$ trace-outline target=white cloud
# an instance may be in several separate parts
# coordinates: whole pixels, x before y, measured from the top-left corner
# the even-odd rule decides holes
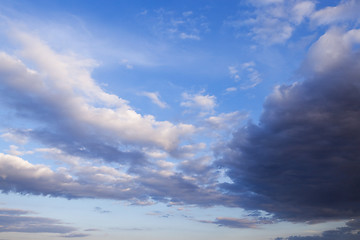
[[[200,110],[201,114],[205,114],[213,112],[216,105],[216,97],[212,95],[204,95],[203,96],[201,92],[199,94],[195,94],[183,93],[182,96],[184,100],[185,101],[181,102],[181,106],[190,108],[191,109]]]
[[[201,40],[201,34],[208,31],[208,25],[205,17],[201,15],[198,15],[191,11],[187,11],[180,13],[163,9],[159,9],[155,11],[156,15],[156,23],[151,26],[152,29],[155,29],[155,34],[160,34],[168,38],[172,39],[195,40]]]
[[[18,32],[14,37],[25,46],[21,51],[22,56],[37,66],[37,73],[28,70],[24,63],[20,60],[3,52],[0,55],[0,71],[2,84],[13,91],[17,91],[18,97],[14,103],[19,105],[31,95],[33,104],[26,109],[38,120],[50,125],[54,128],[70,128],[76,133],[86,138],[95,138],[113,142],[119,142],[132,145],[136,147],[149,145],[167,150],[175,149],[181,138],[192,134],[195,129],[192,125],[182,124],[175,125],[167,121],[156,121],[154,117],[150,115],[143,116],[134,111],[129,105],[127,101],[116,96],[103,91],[91,76],[91,69],[97,65],[93,60],[82,59],[74,55],[59,55],[38,39],[27,34]],[[40,117],[44,110],[49,111],[47,117],[57,118],[58,122]],[[35,102],[41,102],[41,106]]]
[[[11,155],[18,156],[20,156],[26,154],[31,154],[34,152],[32,151],[23,151],[19,150],[19,147],[15,145],[10,145],[8,150],[6,152]]]
[[[148,97],[152,102],[162,108],[166,108],[169,106],[166,103],[160,100],[159,93],[157,92],[142,92],[141,95]]]
[[[241,28],[250,27],[249,32],[253,39],[264,44],[279,44],[284,43],[291,38],[297,26],[301,24],[305,19],[311,15],[315,7],[314,1],[308,0],[297,0],[299,1],[291,0],[287,1],[277,0],[258,0],[256,1],[249,1],[255,8],[252,17],[245,19],[241,16],[234,19],[235,20],[228,21],[228,24],[236,29]]]
[[[313,12],[315,8],[315,6],[314,2],[310,1],[303,1],[294,5],[291,10],[292,12],[292,17],[296,24],[300,24],[304,19],[305,17],[309,17]]]
[[[360,6],[360,2],[357,0],[344,0],[346,1],[341,1],[339,5],[332,7],[327,7],[323,9],[321,9],[317,11],[311,16],[311,20],[318,25],[325,25],[350,20],[357,19],[359,18]]]
[[[244,90],[252,88],[256,86],[262,82],[261,74],[256,70],[255,66],[256,66],[255,62],[251,61],[250,62],[246,62],[242,64],[239,66],[234,65],[228,67],[230,76],[236,82],[241,82],[241,85],[238,87],[243,90]],[[228,88],[227,91],[234,91],[237,89],[235,88]]]
[[[230,66],[228,67],[230,76],[235,80],[239,80],[240,78],[239,72],[236,66]]]
[[[237,88],[235,87],[230,87],[226,89],[226,92],[232,92],[237,91]]]
[[[357,44],[360,44],[360,30],[352,30],[345,32],[344,30],[336,28],[331,29],[322,36],[320,38],[310,49],[306,60],[304,66],[308,71],[318,73],[326,72],[336,65],[340,62],[347,62],[347,60],[351,55],[352,48]],[[351,61],[348,62],[351,64]]]
[[[211,128],[218,129],[231,129],[236,126],[238,126],[241,122],[241,120],[243,120],[248,117],[248,115],[240,112],[239,111],[235,111],[235,112],[226,113],[222,113],[216,116],[212,116],[206,119],[205,122],[210,125]]]
[[[180,36],[181,39],[189,39],[196,40],[200,40],[200,37],[197,35],[191,34],[181,33]]]
[[[133,69],[133,65],[128,62],[130,61],[126,59],[122,59],[120,63],[120,64],[124,66],[128,69]]]
[[[23,145],[27,143],[28,141],[28,137],[22,134],[18,134],[10,129],[9,130],[1,135],[0,136],[1,137],[7,141],[11,141],[16,143],[19,144]],[[30,130],[24,130],[27,131],[32,131]]]

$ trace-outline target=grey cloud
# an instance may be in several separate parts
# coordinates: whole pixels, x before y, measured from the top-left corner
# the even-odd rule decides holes
[[[347,222],[345,227],[341,227],[334,230],[329,230],[324,232],[320,235],[316,236],[292,236],[285,238],[277,238],[274,240],[341,240],[356,240],[360,239],[360,219],[355,219],[348,222]]]
[[[76,230],[78,230],[75,228],[64,225],[61,221],[54,219],[38,217],[26,216],[22,216],[30,212],[22,210],[6,209],[1,209],[0,216],[0,232],[17,232],[40,233],[59,233],[63,234],[66,233],[70,233]]]
[[[11,209],[1,208],[0,211],[0,215],[9,215],[13,216],[29,214],[29,213],[33,213],[33,212],[25,210],[17,209]]]
[[[348,219],[360,216],[360,174],[360,121],[360,52],[351,47],[343,51],[341,46],[326,50],[322,44],[331,42],[334,37],[333,33],[324,36],[314,48],[325,50],[325,54],[331,52],[335,53],[340,49],[340,54],[334,54],[331,64],[319,71],[307,75],[307,79],[302,82],[277,87],[272,95],[268,97],[264,104],[264,109],[259,124],[249,123],[235,133],[227,151],[219,162],[220,166],[225,167],[233,183],[225,183],[221,186],[226,193],[237,199],[236,204],[247,209],[260,209],[274,214],[278,218],[296,222],[301,221],[315,222],[336,219]],[[313,61],[307,64],[323,64]],[[345,32],[343,41],[347,41]],[[352,31],[353,36],[357,35]]]
[[[105,213],[111,213],[111,211],[102,209],[101,207],[95,207],[94,210],[96,212],[104,214]]]
[[[210,223],[215,224],[222,227],[237,228],[256,228],[259,222],[253,220],[245,219],[232,218],[224,217],[219,217],[215,219],[217,220],[212,221],[202,220],[198,221],[204,223]]]
[[[142,205],[147,204],[151,201],[159,201],[167,203],[175,202],[189,204],[196,204],[206,206],[211,206],[216,205],[220,201],[223,203],[230,202],[230,198],[219,193],[210,182],[200,184],[196,179],[188,178],[181,173],[160,169],[156,170],[156,166],[146,167],[134,167],[132,170],[132,176],[110,167],[103,166],[99,167],[91,166],[78,166],[74,168],[72,174],[68,173],[65,169],[53,170],[46,166],[32,164],[19,157],[0,153],[0,190],[5,193],[10,192],[16,192],[25,194],[46,195],[55,197],[76,198],[94,198],[124,200],[132,201]]]

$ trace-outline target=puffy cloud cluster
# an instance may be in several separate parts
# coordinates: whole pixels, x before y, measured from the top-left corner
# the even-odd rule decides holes
[[[46,195],[55,197],[76,198],[95,198],[121,200],[126,200],[136,204],[140,201],[145,202],[154,200],[164,202],[174,202],[188,204],[197,204],[207,206],[215,205],[220,198],[223,201],[229,201],[228,197],[222,196],[210,186],[199,186],[199,180],[186,176],[191,172],[185,169],[184,173],[174,171],[171,164],[167,164],[163,161],[153,165],[134,167],[127,173],[117,167],[99,166],[92,164],[87,164],[78,159],[73,164],[70,168],[60,167],[56,170],[52,170],[50,167],[39,164],[33,164],[19,157],[0,153],[0,188],[2,192],[16,192],[25,194]],[[207,183],[215,179],[202,180]],[[72,158],[65,155],[64,158]],[[204,172],[209,169],[203,169]]]
[[[222,188],[237,199],[238,205],[248,209],[260,209],[272,213],[278,218],[296,222],[301,221],[313,222],[334,219],[348,219],[360,216],[360,194],[359,190],[360,152],[360,53],[357,47],[360,42],[359,36],[360,30],[351,30],[346,32],[338,30],[331,30],[320,38],[318,42],[314,44],[303,67],[308,70],[304,81],[276,87],[275,91],[265,100],[263,112],[259,124],[250,123],[236,132],[227,152],[219,162],[225,168],[233,183],[224,183]]]
[[[53,51],[46,45],[38,39],[22,33],[18,33],[14,37],[21,42],[24,47],[21,52],[22,56],[36,66],[37,71],[27,67],[24,62],[15,57],[3,52],[0,55],[0,76],[2,103],[12,108],[15,113],[27,119],[34,120],[43,125],[42,129],[36,128],[31,131],[23,131],[24,135],[30,136],[51,145],[58,146],[69,153],[92,157],[102,158],[109,161],[126,161],[144,158],[139,151],[139,147],[159,148],[168,151],[176,149],[181,139],[192,134],[195,129],[193,125],[181,124],[175,125],[167,121],[156,121],[154,117],[150,115],[142,116],[133,110],[126,101],[112,94],[108,94],[99,87],[91,77],[90,71],[94,64],[91,60],[83,60],[71,55],[61,55]]]
[[[22,59],[1,51],[0,56],[0,82],[1,104],[23,124],[9,124],[14,127],[1,135],[6,140],[24,145],[28,141],[41,143],[43,147],[27,151],[15,145],[11,145],[8,154],[0,153],[0,191],[5,192],[16,192],[28,194],[56,196],[68,198],[95,198],[125,200],[138,204],[156,201],[195,204],[208,206],[216,204],[219,198],[226,202],[229,198],[220,194],[214,187],[217,172],[209,168],[210,162],[196,173],[210,178],[194,179],[192,169],[178,167],[174,163],[164,160],[170,157],[186,159],[191,162],[198,151],[207,147],[205,143],[184,144],[184,140],[191,136],[196,130],[192,124],[176,124],[166,121],[158,121],[151,115],[141,115],[131,108],[127,101],[104,91],[91,76],[91,69],[97,65],[92,60],[82,59],[72,54],[58,54],[42,41],[32,36],[16,31],[12,36],[23,47],[15,53]],[[215,106],[215,96],[189,96],[189,107],[199,107],[210,111]],[[60,165],[56,168],[50,165],[34,164],[26,160],[28,154],[33,154],[57,161]],[[160,106],[165,106],[157,93],[148,92],[144,94]]]

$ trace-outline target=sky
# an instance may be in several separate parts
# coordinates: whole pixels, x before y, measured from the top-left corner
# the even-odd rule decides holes
[[[360,240],[360,0],[198,0],[118,1],[22,0],[1,0],[0,8],[0,240],[32,239],[141,240],[185,239],[192,240]]]

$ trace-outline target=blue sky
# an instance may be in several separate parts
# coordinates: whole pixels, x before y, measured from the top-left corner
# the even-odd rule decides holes
[[[5,1],[0,2],[0,239],[27,239],[161,239],[331,240],[335,239],[354,240],[359,238],[360,227],[359,156],[360,62],[359,53],[360,35],[359,0],[330,1],[313,0],[145,1]]]

